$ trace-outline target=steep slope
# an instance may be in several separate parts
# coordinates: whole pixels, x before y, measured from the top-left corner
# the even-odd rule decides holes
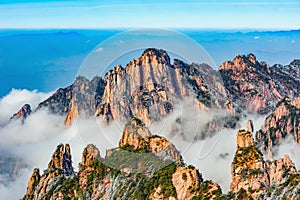
[[[273,109],[277,102],[281,100],[285,96],[294,96],[300,93],[300,84],[297,73],[294,69],[299,68],[299,63],[295,61],[288,66],[284,67],[277,65],[270,67],[264,62],[258,62],[253,54],[250,54],[246,56],[237,55],[232,61],[225,62],[218,68],[223,78],[224,84],[230,95],[233,102],[237,103],[241,109],[251,112],[265,114],[269,112]],[[286,72],[290,70],[295,71],[294,76]]]
[[[107,124],[112,120],[121,120],[125,122],[129,120],[132,116],[136,116],[140,118],[148,125],[155,121],[160,121],[167,115],[174,110],[174,106],[178,104],[185,98],[193,99],[193,103],[201,110],[208,110],[211,108],[226,108],[228,117],[227,116],[225,123],[226,128],[235,126],[241,111],[252,112],[263,114],[269,113],[284,96],[294,96],[300,92],[299,72],[299,60],[295,60],[286,66],[276,65],[270,67],[264,62],[258,62],[253,54],[246,56],[237,55],[232,61],[227,61],[222,64],[217,71],[205,64],[186,63],[174,58],[173,65],[166,51],[159,49],[149,48],[144,51],[141,57],[132,60],[127,64],[125,68],[119,65],[108,71],[103,78],[97,76],[90,81],[81,76],[77,77],[73,84],[65,88],[58,89],[53,95],[43,102],[39,104],[38,108],[47,107],[51,112],[66,115],[65,125],[70,125],[75,118],[79,115],[97,115]]]
[[[108,124],[112,120],[121,120],[125,122],[129,120],[132,116],[136,116],[142,119],[148,125],[155,121],[160,121],[165,116],[174,110],[174,106],[187,97],[193,99],[193,104],[201,110],[207,110],[211,108],[225,108],[227,97],[226,91],[224,87],[219,73],[206,64],[188,64],[176,59],[171,63],[170,58],[166,51],[159,49],[150,48],[145,50],[140,57],[129,62],[124,69],[120,64],[108,71],[103,78],[96,77],[90,81],[81,76],[77,77],[73,84],[65,88],[61,88],[45,101],[39,104],[38,109],[46,107],[52,112],[67,116],[65,122],[66,125],[70,125],[73,120],[79,115],[83,114],[92,115],[96,115],[102,118],[104,122]],[[227,107],[228,113],[235,113],[232,107]]]
[[[103,96],[102,102],[96,111],[96,115],[102,117],[105,122],[109,122],[109,120],[114,119],[129,120],[132,116],[136,116],[140,118],[148,125],[153,121],[159,121],[169,113],[173,111],[175,104],[184,97],[190,97],[195,99],[195,104],[201,109],[207,109],[212,106],[224,106],[226,93],[220,78],[212,68],[206,65],[187,64],[179,60],[174,60],[173,66],[166,51],[155,49],[146,49],[140,58],[134,59],[127,64],[126,69],[118,65],[107,73],[104,78],[106,84]]]
[[[69,176],[73,174],[73,170],[71,156],[70,147],[67,143],[66,145],[61,144],[57,146],[48,165],[47,171],[46,169],[41,177],[39,169],[35,168],[32,175],[29,180],[26,193],[23,199],[25,200],[34,199],[50,199],[50,197],[53,199],[58,199],[61,194],[56,194],[56,196],[52,196],[55,188],[58,185]]]
[[[44,101],[39,104],[37,109],[40,109],[44,107],[48,108],[50,112],[62,115],[67,115],[65,122],[66,125],[70,125],[73,120],[78,116],[78,113],[81,113],[83,115],[93,115],[95,111],[96,107],[101,101],[103,93],[104,87],[104,83],[103,79],[97,76],[90,81],[84,77],[78,76],[72,85],[65,88],[61,88],[57,90],[54,94]]]
[[[39,170],[35,169],[28,183],[27,192],[23,199],[128,199],[180,199],[178,200],[190,199],[213,198],[221,195],[221,189],[217,184],[211,181],[204,181],[196,168],[192,166],[185,166],[182,161],[181,163],[174,161],[174,154],[181,158],[175,147],[164,138],[156,135],[154,144],[146,139],[152,140],[151,134],[142,121],[134,118],[126,125],[118,148],[107,151],[105,159],[100,157],[100,152],[94,145],[90,144],[84,149],[81,163],[77,174],[72,171],[68,171],[70,165],[64,165],[63,162],[70,161],[71,155],[67,160],[65,154],[70,155],[69,147],[67,144],[64,151],[63,145],[59,145],[53,155],[47,170],[44,171],[43,175],[39,175]]]
[[[17,113],[13,114],[11,118],[9,120],[21,119],[23,123],[24,121],[31,113],[32,112],[31,107],[29,104],[26,104],[20,108]]]
[[[268,116],[264,122],[262,127],[256,134],[256,139],[259,145],[262,150],[267,156],[272,157],[274,150],[272,147],[277,146],[286,138],[290,135],[296,143],[300,144],[300,97],[295,97],[292,101],[288,97],[284,97],[277,105],[273,112]]]
[[[245,196],[250,196],[255,199],[259,199],[259,195],[264,195],[269,188],[272,187],[276,188],[276,186],[284,183],[289,180],[290,177],[298,176],[300,175],[297,171],[294,164],[287,155],[282,158],[278,160],[270,161],[265,161],[262,154],[259,150],[254,144],[251,132],[243,130],[239,130],[237,136],[237,150],[233,161],[231,166],[232,180],[230,188],[231,191],[237,194],[240,193],[245,192]]]

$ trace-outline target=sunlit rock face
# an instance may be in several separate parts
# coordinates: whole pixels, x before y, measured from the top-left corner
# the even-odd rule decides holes
[[[269,115],[267,117],[264,122],[262,127],[256,134],[256,139],[260,148],[268,157],[272,157],[274,153],[275,149],[271,148],[281,144],[287,137],[291,136],[296,143],[300,144],[300,97],[296,97],[292,100],[285,96],[277,105],[273,112]]]
[[[199,109],[207,109],[213,105],[218,105],[217,97],[224,97],[226,93],[218,73],[210,67],[206,65],[198,65],[194,64],[190,65],[175,59],[173,64],[171,64],[169,56],[166,51],[157,49],[147,49],[140,57],[129,62],[125,68],[119,65],[111,70],[105,75],[104,80],[106,85],[104,91],[102,102],[98,107],[96,111],[96,115],[103,118],[106,123],[113,119],[129,120],[134,115],[143,120],[148,126],[154,121],[159,121],[166,115],[174,110],[174,105],[184,97],[192,97]],[[209,91],[208,83],[213,89]],[[225,102],[220,102],[222,107]]]
[[[225,87],[228,91],[232,101],[236,103],[244,110],[255,113],[265,114],[271,111],[277,103],[285,96],[295,96],[299,94],[300,88],[299,75],[291,76],[289,73],[285,72],[299,67],[298,62],[293,62],[289,65],[283,68],[278,65],[271,67],[264,62],[259,62],[253,54],[250,54],[246,56],[238,55],[231,61],[224,62],[219,68],[219,72],[221,73]]]
[[[133,117],[125,126],[122,137],[119,143],[119,147],[129,147],[135,150],[145,150],[153,153],[158,155],[161,154],[165,155],[177,162],[181,164],[183,164],[182,156],[181,156],[179,151],[177,150],[175,146],[164,137],[156,135],[152,135],[149,130],[143,122],[139,119],[135,117]]]
[[[187,64],[175,58],[172,64],[169,56],[165,50],[151,48],[145,50],[140,57],[132,60],[124,67],[118,65],[107,72],[103,78],[97,76],[90,81],[82,76],[78,76],[72,85],[65,88],[58,89],[51,97],[40,103],[37,109],[47,107],[51,112],[66,116],[65,124],[69,126],[76,117],[80,115],[95,115],[99,117],[107,124],[113,120],[129,121],[131,117],[136,116],[143,120],[149,126],[154,122],[161,121],[165,116],[174,111],[177,104],[180,104],[183,99],[187,97],[192,100],[192,104],[200,110],[208,110],[211,108],[225,108],[225,103],[227,99],[227,92],[223,84],[222,79],[218,71],[205,64]],[[227,111],[232,114],[236,111],[232,109]]]
[[[259,150],[254,144],[254,141],[251,132],[243,130],[239,130],[237,134],[237,150],[233,161],[231,165],[232,181],[230,186],[230,190],[237,193],[242,189],[246,191],[248,195],[249,195],[256,199],[260,195],[265,192],[266,188],[270,187],[273,185],[279,185],[286,181],[289,174],[296,174],[297,172],[295,165],[290,159],[288,155],[287,155],[280,159],[272,161],[265,161],[262,154]]]
[[[60,196],[60,192],[58,192],[53,196],[46,195],[56,186],[61,183],[61,181],[70,176],[74,174],[72,165],[71,150],[69,144],[63,145],[64,144],[59,144],[56,149],[52,156],[47,168],[41,176],[38,168],[35,168],[32,175],[29,180],[26,193],[23,198],[24,200],[35,199],[51,199],[56,199]]]

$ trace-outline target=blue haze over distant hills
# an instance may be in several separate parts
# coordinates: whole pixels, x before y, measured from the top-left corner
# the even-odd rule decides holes
[[[122,32],[122,30],[0,30],[0,78],[1,82],[0,93],[0,97],[6,94],[13,88],[37,89],[45,92],[52,91],[60,87],[64,87],[72,83],[82,62],[89,52],[96,47],[96,45],[108,38],[118,33]],[[218,67],[223,61],[230,60],[238,54],[245,54],[254,53],[258,60],[265,61],[271,65],[276,63],[283,64],[288,64],[294,59],[300,59],[300,30],[288,31],[240,31],[218,30],[187,30],[179,30],[194,39],[206,49]],[[126,62],[120,64],[125,64]]]

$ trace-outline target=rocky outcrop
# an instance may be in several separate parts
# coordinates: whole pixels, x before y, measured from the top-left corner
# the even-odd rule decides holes
[[[78,107],[75,99],[74,98],[72,102],[71,100],[71,106],[70,110],[67,115],[64,123],[65,123],[66,126],[70,126],[73,121],[78,117]]]
[[[252,133],[253,133],[254,129],[253,121],[252,120],[248,120],[247,125],[247,130]]]
[[[67,144],[64,146],[63,144],[59,144],[61,145],[58,145],[56,150],[52,156],[52,158],[48,165],[48,169],[62,169],[64,174],[68,176],[72,174],[73,172],[72,162],[70,148],[69,144]]]
[[[260,113],[263,114],[267,113],[273,109],[273,105],[280,101],[285,96],[294,96],[298,94],[300,90],[300,84],[299,79],[289,75],[288,73],[284,73],[282,68],[280,68],[276,65],[272,67],[268,66],[265,62],[258,62],[253,54],[249,54],[248,56],[237,55],[232,61],[226,61],[219,67],[219,71],[222,75],[225,87],[228,91],[233,102],[240,106],[241,109],[250,112]]]
[[[284,97],[277,105],[273,112],[268,116],[264,122],[262,127],[256,134],[256,139],[259,145],[262,150],[268,157],[272,157],[275,150],[271,147],[281,144],[287,136],[291,136],[296,143],[300,144],[300,122],[299,118],[300,114],[300,97],[295,97],[294,100],[290,100],[288,97]]]
[[[28,184],[25,196],[24,196],[23,200],[28,200],[32,198],[36,189],[36,185],[37,186],[39,182],[41,177],[39,171],[39,169],[37,168],[35,168],[32,175],[31,176],[28,182]]]
[[[82,76],[78,76],[75,80],[73,84],[65,88],[61,88],[57,90],[54,94],[44,101],[39,104],[37,110],[46,107],[48,108],[50,112],[62,115],[66,115],[65,123],[68,127],[72,122],[79,114],[92,116],[94,114],[96,108],[100,103],[102,99],[104,88],[104,83],[103,79],[97,76],[90,81]]]
[[[122,137],[119,143],[119,147],[124,148],[122,149],[139,150],[145,150],[153,153],[157,155],[160,155],[167,156],[181,164],[183,164],[183,161],[179,151],[178,151],[174,145],[165,138],[160,136],[154,135],[151,134],[149,130],[144,123],[144,122],[139,119],[135,117],[133,117],[126,125],[124,129]]]
[[[84,166],[88,166],[92,164],[92,163],[100,158],[100,152],[98,148],[92,144],[89,144],[84,150],[82,156],[82,161],[81,165]]]
[[[21,119],[24,124],[24,121],[31,113],[32,112],[31,107],[29,104],[25,104],[22,108],[20,108],[18,112],[14,114],[13,115],[10,119],[11,120],[17,119]]]
[[[201,176],[198,171],[194,168],[182,167],[178,166],[176,169],[175,173],[172,176],[172,182],[176,190],[178,200],[179,199],[190,199],[193,195],[194,197],[194,193],[190,188],[196,187],[196,188],[200,186],[201,182],[203,182],[203,180]]]
[[[87,199],[177,199],[181,200],[197,198],[217,198],[222,195],[220,187],[215,183],[211,181],[204,181],[198,170],[192,166],[185,166],[181,163],[175,162],[170,160],[170,156],[161,157],[161,155],[157,155],[158,152],[165,151],[164,145],[155,144],[152,149],[150,144],[143,146],[148,148],[148,152],[136,146],[129,147],[128,145],[142,144],[138,142],[134,140],[146,139],[152,136],[144,123],[136,118],[134,118],[126,125],[120,144],[120,148],[114,149],[104,158],[100,158],[100,152],[94,145],[90,144],[83,150],[82,161],[79,166],[79,171],[68,176],[64,172],[62,166],[64,166],[63,161],[67,156],[70,161],[70,149],[68,145],[64,146],[60,143],[54,153],[48,167],[44,172],[42,176],[39,175],[39,170],[35,169],[33,174],[29,181],[28,185],[27,192],[23,199],[78,199],[80,200]],[[159,136],[155,136],[156,140],[152,142],[159,143],[163,141],[169,146],[171,145]],[[131,166],[139,170],[134,171],[132,170],[127,170]],[[116,162],[116,168],[111,164]]]
[[[56,199],[60,196],[60,192],[58,192],[54,195],[52,195],[53,191],[55,187],[61,186],[62,181],[74,174],[72,165],[70,148],[69,144],[63,145],[64,144],[59,144],[54,152],[50,161],[47,168],[41,176],[39,173],[39,169],[34,169],[33,173],[29,181],[26,193],[23,198],[24,200],[35,199]]]
[[[297,172],[295,165],[289,158],[287,155],[285,157],[278,160],[270,161],[265,161],[262,154],[259,150],[254,144],[254,141],[252,137],[252,133],[244,130],[239,130],[237,136],[237,150],[233,161],[231,165],[232,181],[230,186],[230,190],[237,193],[243,190],[249,195],[256,199],[259,195],[265,192],[266,188],[270,187],[273,185],[279,185],[283,183],[287,178],[289,176],[296,174]]]

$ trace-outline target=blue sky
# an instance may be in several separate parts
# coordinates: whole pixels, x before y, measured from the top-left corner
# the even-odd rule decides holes
[[[243,29],[299,29],[300,25],[300,1],[296,0],[286,1],[271,1],[267,0],[263,1],[227,1],[215,0],[211,1],[179,0],[167,1],[131,0],[127,1],[119,0],[118,1],[98,0],[85,1],[81,0],[75,1],[27,0],[23,1],[17,0],[0,0],[0,28],[70,28],[111,28],[156,27],[182,28]]]

